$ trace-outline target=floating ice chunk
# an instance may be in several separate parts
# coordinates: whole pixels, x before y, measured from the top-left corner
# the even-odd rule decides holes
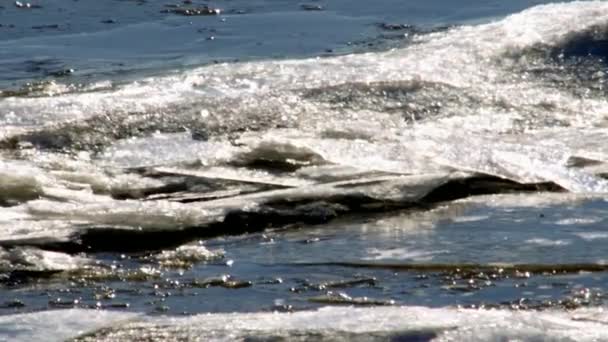
[[[19,247],[8,249],[0,248],[0,272],[22,271],[35,272],[46,272],[69,271],[79,270],[85,268],[90,267],[95,265],[94,261],[85,257],[73,256],[64,253],[47,251],[34,248],[23,247]]]
[[[198,262],[212,260],[222,258],[225,253],[221,250],[211,251],[201,245],[183,245],[174,250],[166,250],[154,256],[155,258],[162,266],[171,267],[187,267]]]

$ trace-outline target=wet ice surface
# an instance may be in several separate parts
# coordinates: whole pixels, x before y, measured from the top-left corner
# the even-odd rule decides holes
[[[124,21],[87,20],[107,13],[106,5],[62,13],[60,2],[0,8],[14,27],[1,25],[0,32],[13,38],[0,42],[0,68],[6,69],[0,101],[0,313],[4,314],[0,334],[24,340],[44,333],[46,309],[68,309],[59,314],[84,316],[56,334],[57,339],[93,332],[82,339],[181,338],[246,338],[255,325],[265,330],[259,338],[390,339],[408,338],[448,340],[506,338],[602,339],[608,264],[605,254],[608,171],[605,47],[608,7],[605,2],[576,2],[535,7],[508,17],[491,20],[531,4],[476,6],[454,13],[432,1],[399,14],[400,5],[389,1],[364,11],[340,1],[320,4],[325,9],[251,2],[243,13],[197,8],[194,16],[157,2],[116,2],[125,10]],[[20,16],[35,20],[44,9],[57,9],[56,20],[70,18],[74,26],[31,28]],[[357,331],[330,329],[323,317],[334,314],[349,327],[359,315],[367,322]],[[24,56],[57,48],[65,56],[24,62]],[[254,25],[267,37],[264,51],[241,25]],[[412,317],[410,325],[373,326],[384,317]],[[345,24],[325,41],[314,38],[337,20]],[[286,331],[277,330],[263,312],[296,312],[278,316]],[[198,316],[176,319],[172,316],[250,311],[251,316]],[[246,54],[256,61],[209,64],[212,58],[226,60]],[[286,31],[256,24],[270,20],[289,21]],[[168,42],[159,48],[152,40],[133,40],[146,32]],[[500,318],[509,332],[498,336],[489,328]],[[134,320],[132,324],[91,332],[116,320]],[[228,319],[246,322],[231,329],[216,326]],[[318,20],[308,36],[299,34],[310,25],[307,15]],[[115,42],[101,54],[97,47],[108,39]],[[187,327],[200,319],[210,330]],[[436,14],[419,23],[415,19],[431,11]],[[570,311],[592,313],[581,319]],[[311,329],[302,329],[299,321],[311,323]],[[385,6],[396,13],[384,17]],[[218,46],[208,55],[207,44]],[[61,44],[81,46],[75,51]]]
[[[317,341],[388,341],[400,340],[427,341],[502,341],[506,339],[568,341],[596,341],[606,338],[604,327],[606,323],[606,313],[600,309],[581,309],[569,312],[529,312],[483,311],[455,309],[432,309],[417,307],[360,309],[352,308],[334,308],[326,307],[319,310],[292,314],[263,313],[257,314],[226,314],[202,315],[185,318],[154,318],[130,314],[80,310],[76,309],[0,317],[0,323],[8,332],[7,337],[32,341],[47,340],[51,338],[84,341],[126,341],[134,339],[152,339],[156,341],[184,340],[193,341],[205,340],[226,341],[240,340]],[[94,330],[105,323],[107,328]]]

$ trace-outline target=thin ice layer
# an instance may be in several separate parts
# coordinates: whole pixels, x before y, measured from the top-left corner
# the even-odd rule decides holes
[[[80,235],[90,231],[133,231],[142,234],[160,231],[167,232],[177,232],[186,228],[199,229],[202,236],[207,235],[206,229],[222,224],[227,215],[251,213],[267,225],[283,216],[295,220],[311,215],[321,218],[333,213],[331,204],[333,200],[340,204],[340,199],[351,199],[355,206],[366,201],[393,202],[399,205],[412,205],[427,194],[451,179],[459,179],[466,175],[442,173],[417,176],[384,176],[311,185],[299,187],[264,191],[207,201],[190,203],[178,203],[164,200],[152,201],[126,200],[113,200],[107,197],[97,203],[87,202],[74,203],[45,200],[34,200],[20,206],[8,208],[1,208],[6,214],[11,216],[7,222],[0,221],[0,227],[4,226],[4,234],[0,234],[0,242],[6,245],[28,243],[39,245],[50,243],[70,241],[77,242]],[[228,234],[239,231],[244,228],[227,221],[221,232]],[[273,208],[274,203],[294,203],[292,208],[287,207],[276,212]],[[123,248],[128,247],[130,241],[123,241]],[[339,206],[340,210],[348,211],[349,207]]]

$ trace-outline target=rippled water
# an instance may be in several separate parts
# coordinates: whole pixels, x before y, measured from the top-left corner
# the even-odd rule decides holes
[[[0,333],[11,339],[80,338],[84,340],[184,339],[408,340],[519,339],[605,340],[603,307],[608,275],[605,252],[608,181],[608,104],[605,99],[608,2],[590,1],[541,5],[537,2],[493,3],[462,2],[451,7],[434,0],[421,4],[386,0],[374,5],[331,1],[315,4],[259,2],[173,5],[152,1],[119,1],[101,4],[50,2],[21,7],[9,3],[0,8],[0,300]],[[188,7],[213,15],[181,16]],[[48,317],[61,327],[49,331]],[[285,312],[274,319],[263,312]]]

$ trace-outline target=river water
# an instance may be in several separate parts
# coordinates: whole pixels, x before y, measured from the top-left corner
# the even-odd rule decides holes
[[[608,3],[601,1],[562,2],[540,1],[393,1],[359,2],[332,0],[305,2],[261,0],[200,2],[54,0],[0,4],[0,340],[393,340],[397,341],[524,340],[608,340],[605,296],[608,289],[608,259],[605,246],[608,235],[608,103],[606,99],[608,44]]]

